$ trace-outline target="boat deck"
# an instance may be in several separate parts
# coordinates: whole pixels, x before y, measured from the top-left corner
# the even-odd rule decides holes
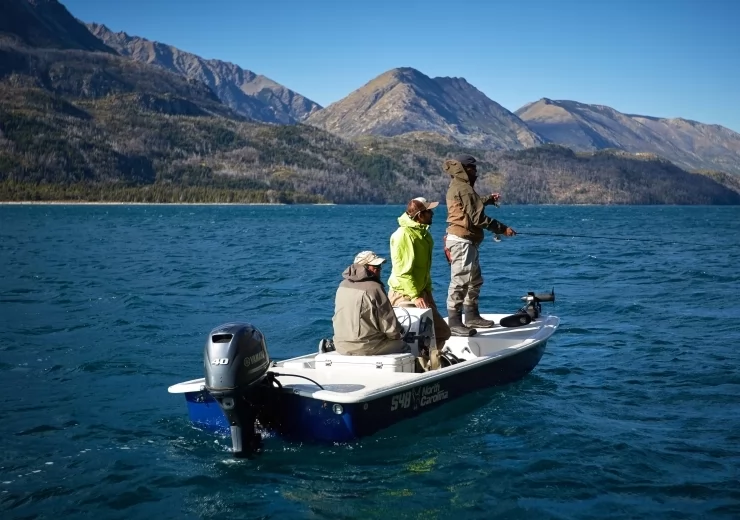
[[[475,337],[452,337],[445,344],[445,348],[464,361],[441,369],[422,373],[413,373],[413,355],[393,354],[385,356],[346,356],[335,352],[322,354],[314,353],[279,362],[270,368],[286,391],[320,400],[338,403],[357,403],[403,391],[421,384],[430,384],[485,364],[492,363],[533,347],[549,339],[559,325],[559,318],[552,316],[542,316],[528,325],[514,328],[495,327],[488,329],[479,329]],[[204,391],[204,377],[171,386],[168,391],[172,393],[185,393]],[[498,323],[505,314],[485,314],[484,317]],[[389,365],[404,365],[404,371],[394,371]]]

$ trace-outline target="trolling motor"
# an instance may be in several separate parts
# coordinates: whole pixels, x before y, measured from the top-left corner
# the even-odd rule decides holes
[[[529,324],[533,320],[538,318],[541,314],[541,302],[555,302],[554,287],[550,293],[540,293],[528,292],[526,296],[520,298],[527,303],[515,313],[500,320],[500,325],[504,327],[516,327]]]
[[[541,302],[555,302],[555,298],[554,287],[550,293],[543,293],[537,294],[533,292],[529,292],[526,296],[521,297],[521,300],[527,302],[526,305],[518,312],[524,312],[531,316],[533,319],[537,319],[541,314]]]
[[[270,379],[268,371],[270,361],[264,337],[257,328],[247,323],[228,323],[213,329],[209,335],[204,352],[205,388],[217,402],[230,424],[233,454],[237,458],[248,457],[261,447],[261,437],[256,431],[257,412],[264,404],[266,392],[270,387]]]

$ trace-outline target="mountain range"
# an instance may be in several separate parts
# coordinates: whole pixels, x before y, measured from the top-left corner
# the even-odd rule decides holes
[[[431,132],[451,138],[461,146],[494,150],[512,150],[552,143],[568,147],[576,151],[615,149],[637,154],[655,154],[686,168],[722,171],[740,174],[740,134],[719,125],[710,125],[680,118],[663,118],[626,114],[606,106],[580,103],[575,101],[542,99],[524,106],[513,113],[489,98],[463,78],[438,77],[432,78],[410,67],[392,69],[380,75],[340,100],[324,108],[302,95],[266,77],[227,62],[213,59],[208,60],[165,44],[122,32],[113,32],[103,24],[87,23],[87,29],[97,40],[79,32],[79,28],[69,23],[64,32],[76,36],[83,50],[113,51],[143,63],[153,64],[208,86],[222,102],[239,114],[256,121],[281,124],[304,122],[349,139],[362,135],[396,136],[411,132]],[[29,4],[39,7],[46,20],[54,20],[60,4],[46,0],[28,0]]]
[[[449,137],[462,146],[494,150],[501,149],[517,150],[547,143],[562,145],[577,151],[591,151],[614,149],[636,154],[650,154],[664,158],[691,170],[706,169],[740,174],[740,134],[719,125],[710,125],[679,118],[672,119],[624,114],[610,107],[567,101],[555,101],[544,98],[511,112],[489,98],[462,78],[431,78],[412,68],[398,68],[382,74],[340,100],[312,114],[306,122],[346,138],[362,135],[396,136],[411,132],[431,132]]]
[[[509,203],[661,204],[740,204],[739,177],[716,171],[693,174],[665,159],[669,151],[676,163],[737,172],[738,163],[732,154],[738,135],[724,128],[689,122],[662,123],[597,107],[604,115],[596,125],[591,106],[541,100],[512,114],[461,78],[431,78],[412,68],[392,69],[343,99],[323,109],[283,86],[231,64],[201,58],[158,43],[78,22],[57,0],[2,0],[0,7],[0,199],[128,200],[161,201],[400,203],[420,194],[442,200],[448,180],[440,171],[444,158],[466,151],[480,158],[478,189],[501,191]],[[667,128],[675,130],[674,147],[646,148],[648,143],[671,143],[670,139],[657,140]],[[654,132],[641,141],[635,137],[644,127]],[[548,111],[557,103],[556,123]],[[631,134],[620,129],[631,124]],[[555,144],[568,139],[567,147]]]
[[[207,85],[221,101],[237,113],[257,121],[281,124],[305,122],[349,139],[362,135],[394,136],[412,132],[432,132],[449,137],[462,146],[486,149],[519,149],[550,143],[562,145],[577,151],[616,149],[638,154],[651,153],[689,169],[703,169],[740,173],[740,134],[718,125],[709,125],[681,118],[664,118],[627,114],[605,106],[545,98],[522,107],[513,113],[489,98],[463,78],[430,77],[408,66],[387,71],[338,101],[324,108],[302,95],[266,77],[227,62],[213,59],[208,60],[165,44],[122,32],[113,32],[103,24],[87,23],[87,28],[98,40],[80,35],[81,48],[88,50],[111,50],[140,62],[156,65]],[[42,0],[32,0],[34,4],[46,5],[47,19],[53,18],[53,3]]]

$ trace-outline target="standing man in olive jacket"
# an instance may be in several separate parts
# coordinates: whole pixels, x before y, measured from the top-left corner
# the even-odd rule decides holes
[[[464,154],[444,162],[443,168],[452,179],[445,197],[448,211],[445,247],[451,267],[451,281],[449,286],[447,304],[449,325],[453,335],[468,336],[477,333],[472,328],[491,328],[494,323],[481,317],[479,313],[479,296],[483,280],[479,260],[479,246],[484,237],[484,230],[510,237],[517,234],[513,229],[485,214],[485,205],[493,204],[499,199],[497,194],[481,198],[473,188],[477,175],[476,159],[472,155]],[[465,325],[462,321],[463,309],[465,314]]]
[[[380,276],[382,264],[387,261],[371,251],[364,251],[357,254],[353,262],[342,274],[344,279],[340,284],[336,292],[333,325],[334,333],[333,340],[337,353],[348,355],[376,355],[409,352],[409,348],[401,339],[403,329],[395,314]]]

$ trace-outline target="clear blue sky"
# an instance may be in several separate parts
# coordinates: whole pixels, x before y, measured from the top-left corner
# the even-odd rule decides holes
[[[544,97],[607,105],[623,112],[665,117],[681,117],[725,126],[740,133],[740,0],[371,0],[61,0],[74,16],[86,22],[103,23],[115,30],[166,43],[199,55],[229,61],[266,76],[326,106],[391,68],[410,65],[430,76],[462,76],[494,100],[513,111],[528,102]]]

